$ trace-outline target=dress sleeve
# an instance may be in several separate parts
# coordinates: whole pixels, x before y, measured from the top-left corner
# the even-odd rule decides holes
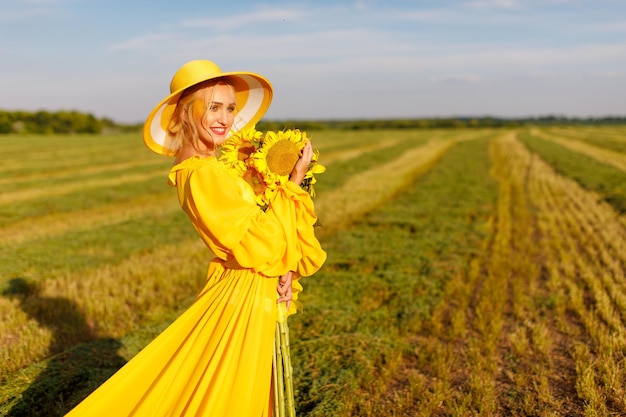
[[[214,164],[205,164],[189,170],[179,171],[177,178],[177,184],[181,206],[188,215],[197,231],[212,252],[223,260],[245,268],[249,268],[268,276],[279,276],[292,269],[301,275],[310,275],[319,269],[326,256],[314,235],[313,226],[315,219],[312,203],[306,194],[302,195],[291,186],[281,187],[272,200],[266,213],[244,196],[243,186],[248,186],[241,180]],[[306,242],[301,239],[313,239],[313,242]],[[314,248],[318,249],[314,252],[304,253]],[[303,201],[304,197],[308,198],[309,205]]]
[[[319,270],[326,259],[326,254],[321,247],[314,233],[314,226],[317,221],[317,217],[314,210],[314,206],[309,194],[293,182],[288,181],[285,185],[280,187],[270,205],[267,213],[275,215],[277,219],[289,219],[290,228],[293,232],[290,237],[293,241],[293,245],[297,248],[297,252],[301,255],[296,268],[292,270],[300,276],[309,276]]]

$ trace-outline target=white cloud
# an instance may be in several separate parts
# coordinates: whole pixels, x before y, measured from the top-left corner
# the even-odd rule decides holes
[[[626,79],[626,71],[622,70],[608,70],[604,71],[594,71],[587,74],[590,77],[602,79]]]
[[[622,21],[607,22],[600,24],[595,24],[590,27],[594,29],[602,31],[611,32],[626,32],[626,20]]]
[[[523,8],[523,4],[517,0],[475,0],[463,4],[472,8],[485,9],[508,9],[512,10],[519,9]]]
[[[9,10],[0,10],[0,22],[8,22],[12,23],[21,21],[26,20],[31,20],[37,18],[42,18],[51,13],[50,11],[45,9],[39,8],[25,8],[27,9]]]
[[[302,18],[306,13],[298,9],[284,8],[278,8],[276,9],[263,9],[247,14],[237,15],[227,18],[196,19],[186,20],[182,22],[182,27],[193,28],[204,27],[213,29],[217,31],[230,30],[252,25],[256,25],[264,23],[277,23],[293,21]]]
[[[432,77],[431,80],[436,83],[451,84],[480,84],[483,80],[481,76],[473,74],[467,74],[465,75],[445,75]]]
[[[177,39],[177,35],[165,33],[158,34],[149,34],[113,44],[108,47],[108,50],[113,51],[138,50],[143,50],[150,49],[154,47],[161,47],[165,43],[172,43]]]
[[[8,22],[12,23],[21,22],[27,20],[32,20],[45,19],[63,12],[71,3],[84,0],[0,0],[0,22]]]
[[[39,5],[44,5],[57,4],[61,2],[58,0],[21,0],[21,3],[24,3],[28,5],[32,4]]]
[[[381,11],[379,15],[381,19],[385,19],[388,22],[415,22],[419,24],[430,25],[438,25],[434,27],[444,27],[454,29],[461,27],[474,27],[482,31],[489,27],[509,27],[513,24],[523,24],[528,25],[532,23],[537,24],[535,16],[529,18],[525,13],[518,13],[519,9],[515,9],[516,13],[510,13],[509,10],[480,8],[475,6],[462,8],[456,7],[416,10],[410,10],[392,9]],[[529,21],[533,18],[534,22]]]

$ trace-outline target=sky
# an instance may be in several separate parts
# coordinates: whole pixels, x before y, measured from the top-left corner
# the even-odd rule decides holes
[[[307,120],[444,117],[534,117],[552,115],[571,117],[597,117],[626,114],[626,0],[351,0],[217,1],[201,0],[0,0],[0,110],[77,110],[123,123],[141,123],[155,105],[169,94],[169,82],[178,68],[191,59],[210,59],[226,71],[248,71],[262,74],[273,83],[275,98],[265,120],[303,119]]]

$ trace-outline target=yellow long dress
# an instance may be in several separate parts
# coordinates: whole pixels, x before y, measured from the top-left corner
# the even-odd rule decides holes
[[[123,417],[128,416],[174,417],[189,416],[208,416],[261,417],[271,415],[270,406],[271,370],[277,310],[277,277],[292,269],[299,276],[309,276],[318,270],[327,257],[315,237],[313,228],[316,218],[310,196],[292,182],[280,187],[267,210],[263,211],[256,206],[252,188],[213,157],[207,158],[192,157],[173,167],[169,177],[171,185],[176,185],[180,203],[198,233],[215,257],[210,263],[206,284],[193,304],[169,327],[115,374],[69,413],[69,417],[88,416]]]

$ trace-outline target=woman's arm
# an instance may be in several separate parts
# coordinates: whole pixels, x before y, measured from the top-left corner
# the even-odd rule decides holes
[[[199,234],[213,253],[228,262],[232,261],[244,268],[250,268],[269,276],[282,276],[288,271],[295,271],[301,276],[310,275],[321,266],[325,255],[314,236],[312,225],[316,220],[312,202],[308,194],[292,181],[278,188],[266,213],[259,209],[254,202],[249,201],[242,196],[242,180],[231,175],[223,165],[216,161],[210,162],[198,162],[198,166],[177,176],[177,184],[181,205],[188,215]],[[294,168],[295,176],[302,176],[308,167],[312,151],[305,150],[297,168]],[[301,262],[305,257],[314,259],[312,268],[301,268]],[[310,241],[303,245],[298,242],[302,239]],[[301,251],[306,247],[308,254]]]

